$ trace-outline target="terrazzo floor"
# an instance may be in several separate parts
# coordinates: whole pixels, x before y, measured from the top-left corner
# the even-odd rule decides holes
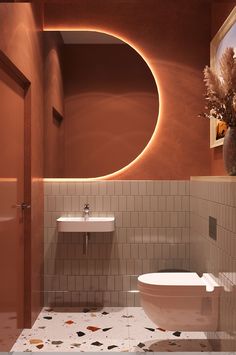
[[[103,308],[70,308],[52,309],[44,308],[31,329],[27,329],[23,330],[11,351],[16,352],[99,352],[170,352],[178,351],[176,352],[190,351],[199,352],[212,351],[212,350],[203,332],[172,332],[156,327],[146,316],[141,307],[105,307]]]

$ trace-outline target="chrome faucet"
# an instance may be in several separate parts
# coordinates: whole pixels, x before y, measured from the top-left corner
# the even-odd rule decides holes
[[[89,205],[87,202],[84,206],[83,213],[85,219],[87,219],[89,216],[90,208],[89,210]]]

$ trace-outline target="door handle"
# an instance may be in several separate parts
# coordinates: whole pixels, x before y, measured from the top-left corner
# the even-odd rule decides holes
[[[16,204],[15,207],[17,208],[21,208],[23,210],[32,208],[30,207],[32,206],[27,204],[27,203],[24,202],[20,204]]]

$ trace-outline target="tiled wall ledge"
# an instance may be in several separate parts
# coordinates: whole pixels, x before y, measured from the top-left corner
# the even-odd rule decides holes
[[[192,181],[203,181],[216,182],[236,182],[236,176],[191,176],[190,179]]]
[[[226,224],[230,214],[227,209],[227,207],[236,207],[236,177],[231,177],[195,177],[191,178],[190,183],[190,196],[194,198],[200,199],[200,201],[206,204],[216,203],[218,209],[221,209],[222,214],[227,216],[225,218],[225,222]],[[202,205],[198,207],[201,209],[203,207]]]
[[[172,268],[189,269],[189,181],[119,181],[80,181],[76,179],[46,179],[44,186],[45,200],[45,305],[89,305],[98,303],[109,306],[138,306],[139,302],[137,290],[137,276],[142,273],[155,272],[159,270]],[[71,216],[82,215],[83,205],[88,202],[91,207],[91,215],[114,215],[116,219],[116,231],[110,235],[105,235],[104,233],[92,234],[89,243],[88,257],[82,254],[82,239],[79,233],[57,233],[56,219],[61,216]]]
[[[85,183],[94,182],[109,182],[107,181],[116,182],[127,182],[125,181],[132,182],[142,181],[146,182],[148,181],[153,182],[154,180],[104,180],[90,179],[70,178],[44,178],[43,181],[46,182],[65,182],[63,183],[70,182],[68,183],[75,182]],[[209,181],[228,182],[236,182],[236,176],[229,176],[225,175],[227,176],[191,176],[190,179],[192,181]],[[156,180],[158,183],[163,182],[176,182],[179,180]]]

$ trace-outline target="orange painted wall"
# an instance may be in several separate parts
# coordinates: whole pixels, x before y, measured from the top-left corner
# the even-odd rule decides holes
[[[62,61],[61,54],[63,43],[61,36],[56,32],[51,33],[43,32],[44,46],[44,158],[44,176],[49,177],[64,177],[64,119],[60,125],[55,124],[53,117],[52,109],[54,108],[64,117],[64,94],[62,74],[61,63]]]
[[[212,16],[211,21],[212,29],[211,28],[212,35],[212,39],[225,21],[232,10],[235,5],[236,7],[236,1],[229,1],[225,0],[227,1],[219,1],[213,2],[212,7]],[[224,168],[223,157],[223,151],[222,146],[220,146],[213,149],[211,149],[211,175],[219,175],[219,176],[223,175],[227,175],[227,174]]]
[[[187,179],[192,175],[210,175],[209,122],[197,118],[198,113],[202,111],[204,105],[203,96],[203,84],[202,69],[209,60],[210,24],[210,3],[200,0],[155,0],[141,1],[131,0],[117,1],[103,0],[99,1],[83,0],[76,2],[62,0],[55,2],[49,1],[45,6],[44,26],[48,29],[53,28],[77,28],[84,29],[88,28],[116,34],[133,45],[143,53],[148,60],[159,82],[162,105],[162,110],[157,134],[153,143],[143,156],[128,169],[115,176],[116,179]]]
[[[31,304],[31,322],[35,320],[41,308],[42,302],[42,279],[43,257],[43,183],[42,179],[43,175],[43,58],[42,35],[40,32],[42,27],[41,8],[40,4],[5,4],[1,3],[0,6],[0,48],[20,70],[21,70],[31,83],[31,103],[32,107],[31,120],[31,136],[32,140],[31,153],[31,206],[32,223],[31,226],[31,281],[30,298]]]
[[[118,170],[130,163],[140,154],[150,140],[156,125],[158,114],[158,94],[154,78],[150,70],[141,56],[128,45],[104,44],[93,44],[83,45],[65,45],[63,49],[63,73],[65,88],[65,177],[92,177],[103,176]]]

